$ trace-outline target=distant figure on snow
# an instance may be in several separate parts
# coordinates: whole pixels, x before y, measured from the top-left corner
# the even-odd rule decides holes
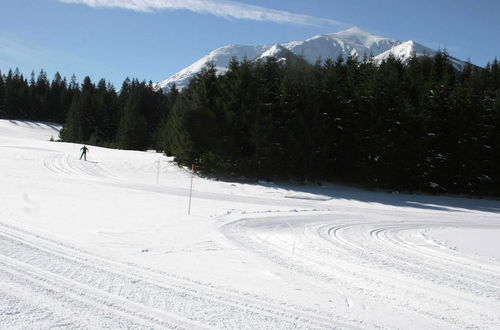
[[[82,157],[83,157],[86,162],[86,155],[89,150],[85,145],[80,149],[82,152],[80,159],[81,161]]]

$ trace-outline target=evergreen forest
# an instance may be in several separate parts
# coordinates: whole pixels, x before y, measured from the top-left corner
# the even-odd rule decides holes
[[[150,82],[126,79],[119,90],[103,79],[94,84],[88,76],[80,84],[74,75],[69,82],[58,74],[50,81],[44,71],[27,79],[17,70],[0,73],[0,118],[45,121],[65,123],[59,137],[63,141],[134,150],[156,149],[174,157],[180,165],[196,164],[198,169],[207,175],[269,180],[334,181],[392,190],[492,196],[500,196],[500,65],[496,59],[483,69],[469,63],[458,71],[444,51],[432,57],[414,57],[404,62],[393,57],[376,64],[368,57],[361,61],[354,58],[328,60],[311,65],[300,58],[290,58],[284,61],[273,58],[255,61],[233,59],[227,72],[221,76],[210,62],[181,92],[174,87],[164,92]]]

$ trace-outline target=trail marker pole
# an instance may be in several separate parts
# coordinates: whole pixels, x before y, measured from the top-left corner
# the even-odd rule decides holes
[[[190,188],[189,201],[188,211],[188,215],[190,215],[191,206],[192,192],[193,180],[194,176],[195,166],[196,165],[192,164],[192,172],[190,184]]]
[[[159,182],[160,165],[160,159],[158,159],[158,163],[157,172],[156,184],[160,183]]]
[[[286,221],[284,222],[291,228],[294,235],[293,243],[292,248],[292,256],[294,256],[295,247],[296,243],[297,236],[296,232],[296,228],[291,225],[291,224]]]

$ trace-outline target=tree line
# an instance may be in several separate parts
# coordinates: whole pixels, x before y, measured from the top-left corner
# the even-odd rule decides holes
[[[59,137],[66,142],[73,142],[127,149],[143,150],[158,147],[158,135],[161,125],[174,103],[178,93],[175,87],[168,93],[158,89],[150,82],[126,79],[118,92],[111,83],[102,78],[96,85],[87,75],[80,85],[74,75],[69,82],[57,72],[51,82],[43,70],[37,76],[32,72],[29,81],[17,69],[6,74],[0,73],[0,118],[45,121],[60,123],[65,123]]]
[[[68,82],[57,74],[50,84],[44,71],[28,81],[16,70],[0,77],[0,117],[8,118],[65,122],[61,135],[62,140],[137,150],[154,148],[174,157],[182,165],[197,164],[198,168],[208,174],[266,179],[333,180],[389,189],[491,195],[498,196],[500,191],[500,68],[497,59],[483,69],[467,63],[461,71],[455,68],[446,53],[440,52],[433,57],[414,57],[405,62],[393,57],[376,64],[369,58],[359,61],[353,57],[328,60],[311,65],[300,58],[232,61],[226,74],[220,76],[210,62],[180,94],[175,87],[166,93],[150,83],[127,79],[119,91],[102,79],[95,85],[88,77],[79,85],[74,77]]]
[[[399,190],[496,195],[500,193],[500,67],[496,60],[485,68],[479,68],[469,63],[460,71],[454,67],[446,53],[441,52],[433,57],[413,57],[406,63],[392,57],[376,65],[370,58],[360,61],[353,57],[309,64],[300,58],[290,58],[284,63],[272,58],[264,61],[232,61],[227,74],[217,75],[214,65],[209,65],[182,93],[172,110],[164,130],[163,149],[185,165],[195,161],[207,172],[255,177],[307,180],[334,180]]]
[[[65,121],[65,115],[72,101],[74,95],[80,90],[75,76],[69,82],[58,73],[56,74],[50,83],[46,73],[42,70],[37,77],[33,71],[29,80],[20,73],[18,69],[10,70],[4,75],[0,70],[0,118],[49,121],[61,123]]]

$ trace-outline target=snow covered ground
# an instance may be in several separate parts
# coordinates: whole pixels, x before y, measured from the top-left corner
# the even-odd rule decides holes
[[[312,186],[221,182],[194,177],[191,212],[188,216],[191,174],[165,157],[155,153],[113,150],[89,146],[88,162],[78,160],[80,145],[48,141],[52,137],[57,138],[59,126],[49,124],[0,120],[0,328],[5,329],[143,328],[290,329],[357,329],[399,328],[406,329],[500,328],[500,201],[370,192],[336,185]]]

